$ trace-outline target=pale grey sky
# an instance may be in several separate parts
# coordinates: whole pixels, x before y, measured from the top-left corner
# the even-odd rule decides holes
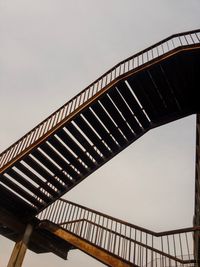
[[[0,120],[0,152],[6,148],[60,106],[115,64],[129,56],[174,33],[200,28],[200,0],[194,0],[95,0],[14,0],[0,0],[0,107],[1,111]],[[195,134],[195,116],[186,118],[153,130],[145,135],[67,194],[66,198],[141,226],[155,230],[164,230],[183,227],[192,225],[194,190],[194,156]],[[77,251],[69,252],[69,260],[65,262],[52,254],[38,255],[29,251],[25,257],[24,267],[55,267],[70,266],[95,267],[102,266],[102,264]],[[5,267],[14,243],[0,236],[0,267]]]

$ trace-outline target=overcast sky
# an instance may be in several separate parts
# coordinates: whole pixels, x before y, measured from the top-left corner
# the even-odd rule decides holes
[[[200,28],[200,0],[66,0],[0,0],[0,144],[0,151],[4,150],[42,120],[115,64],[158,41],[174,33]],[[124,151],[68,193],[65,198],[141,226],[157,231],[192,226],[194,191],[195,116],[191,116],[150,131]],[[69,252],[69,260],[66,262],[51,254],[39,255],[28,251],[23,267],[60,267],[64,266],[75,267],[97,267],[103,264],[77,251]],[[14,243],[0,236],[0,267],[6,266]]]

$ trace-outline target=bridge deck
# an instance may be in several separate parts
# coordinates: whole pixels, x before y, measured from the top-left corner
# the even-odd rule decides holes
[[[198,94],[197,87],[200,83],[200,31],[198,30],[172,36],[137,54],[118,64],[28,133],[0,155],[0,208],[4,208],[8,211],[22,220],[26,221],[38,213],[80,182],[105,163],[132,143],[150,129],[191,114],[200,112],[200,108],[197,102]]]

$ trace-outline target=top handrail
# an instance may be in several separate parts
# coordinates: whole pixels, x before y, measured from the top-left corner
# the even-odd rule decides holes
[[[53,132],[59,127],[65,123],[67,119],[71,118],[72,115],[83,107],[97,94],[112,83],[119,79],[123,75],[140,67],[145,64],[150,62],[155,59],[167,54],[179,47],[191,46],[192,45],[200,44],[200,29],[190,31],[174,34],[151,46],[143,50],[124,60],[117,64],[97,79],[74,97],[54,112],[30,131],[0,154],[0,172],[13,160],[21,155],[21,153],[26,153],[33,147],[43,140]]]
[[[200,226],[189,227],[166,231],[156,232],[139,226],[111,216],[101,212],[95,210],[84,206],[73,202],[68,200],[62,199],[63,198],[59,199],[50,206],[48,207],[37,216],[41,221],[45,220],[49,220],[53,222],[55,221],[48,217],[50,215],[47,210],[51,209],[51,214],[55,220],[57,216],[59,212],[60,214],[59,207],[62,202],[67,204],[65,205],[71,205],[78,208],[85,210],[92,213],[106,218],[110,220],[115,221],[120,224],[122,224],[135,229],[151,235],[157,237],[161,237],[161,236],[177,234],[189,232],[200,231]],[[70,222],[72,221],[67,221],[63,220],[55,223],[59,225],[65,224]],[[46,214],[49,214],[47,217],[46,218]],[[80,219],[76,220],[78,221],[79,220],[80,222]]]

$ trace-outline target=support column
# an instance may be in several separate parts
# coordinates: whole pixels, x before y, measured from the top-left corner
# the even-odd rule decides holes
[[[33,229],[32,225],[28,224],[27,226],[24,234],[22,240],[18,241],[15,245],[13,250],[8,264],[7,267],[21,267],[24,259],[28,244],[31,234],[33,230]]]
[[[194,226],[200,226],[200,114],[197,114],[196,125],[196,153],[195,180],[195,202],[194,221]],[[196,267],[200,267],[200,232],[198,231],[196,231],[194,237],[194,254],[195,258],[197,261]]]

